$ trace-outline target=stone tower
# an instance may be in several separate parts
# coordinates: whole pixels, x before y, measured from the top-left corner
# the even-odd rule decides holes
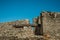
[[[43,25],[42,23],[43,27],[43,33],[46,34],[50,34],[51,36],[55,36],[57,39],[57,36],[60,37],[60,13],[58,12],[51,12],[45,11],[47,12],[42,12],[42,17],[43,15],[42,19]]]
[[[60,35],[60,31],[59,33],[60,29],[60,13],[58,12],[52,12],[45,11],[41,12],[41,13],[39,17],[37,17],[37,22],[36,20],[37,25],[36,29],[35,29],[37,34],[41,33],[39,34],[45,34],[56,35]]]

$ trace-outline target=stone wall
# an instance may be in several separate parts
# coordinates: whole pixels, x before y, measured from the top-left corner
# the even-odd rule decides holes
[[[16,21],[3,23],[0,23],[0,40],[44,40],[42,36],[40,36],[34,35],[34,33],[31,26],[23,26],[22,29],[20,25],[24,24],[23,25],[29,24],[29,21],[27,20],[18,20]],[[18,28],[14,27],[13,25],[18,25],[20,27]]]
[[[13,22],[0,23],[0,38],[1,40],[5,40],[5,39],[8,40],[9,39],[9,40],[60,40],[60,13],[59,12],[48,12],[48,11],[45,11],[41,13],[41,15],[40,16],[34,19],[33,25],[35,26],[35,30],[36,30],[37,34],[41,33],[41,35],[40,36],[38,35],[37,37],[36,35],[33,34],[36,34],[33,32],[31,25],[29,25],[30,23],[28,19],[25,20],[17,20],[17,21],[13,21]],[[16,27],[14,27],[13,25],[18,25],[19,27],[22,25],[23,27],[22,28],[16,28]],[[43,36],[42,38],[41,35]],[[24,24],[25,26],[23,26]],[[26,26],[27,24],[28,26]],[[36,26],[35,25],[36,25]],[[41,25],[41,26],[40,25]],[[37,29],[36,29],[37,28]],[[38,30],[39,29],[39,30]],[[43,34],[43,35],[42,34]],[[17,39],[16,39],[17,38]]]
[[[8,37],[12,36],[20,38],[24,38],[29,37],[34,35],[33,31],[31,26],[25,26],[22,28],[16,28],[12,26],[15,24],[20,25],[21,23],[21,21],[14,21],[16,22],[12,22],[0,23],[0,37],[4,36]],[[23,24],[24,21],[26,20],[22,21]],[[28,23],[28,22],[27,21],[27,23]],[[26,24],[26,23],[25,22],[25,24]]]
[[[43,25],[43,33],[51,36],[51,38],[53,38],[57,40],[60,40],[60,13],[56,12],[49,12],[45,11],[47,12],[42,12],[42,17],[43,21],[42,19]]]

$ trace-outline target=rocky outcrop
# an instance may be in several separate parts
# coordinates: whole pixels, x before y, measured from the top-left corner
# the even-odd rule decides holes
[[[23,38],[30,37],[34,35],[33,31],[32,30],[31,26],[25,26],[22,28],[17,28],[13,27],[14,24],[18,25],[22,25],[20,24],[24,23],[26,24],[27,21],[27,25],[28,24],[27,20],[25,23],[25,19],[24,21],[17,21],[13,22],[1,23],[0,26],[0,37],[4,36],[8,37],[15,36],[13,37]],[[22,22],[23,23],[21,23],[21,22]]]

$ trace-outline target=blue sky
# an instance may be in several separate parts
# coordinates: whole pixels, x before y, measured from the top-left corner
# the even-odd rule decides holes
[[[37,16],[39,16],[40,12],[44,10],[56,12],[60,12],[60,0],[0,0],[0,22],[5,22],[17,20],[24,19],[29,19],[32,23],[32,19]]]

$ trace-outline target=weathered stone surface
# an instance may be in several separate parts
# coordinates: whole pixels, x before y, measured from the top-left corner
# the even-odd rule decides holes
[[[44,34],[49,35],[50,35],[50,37],[54,40],[60,40],[60,13],[56,12],[42,12],[42,17],[43,15],[42,19],[43,17],[42,23],[43,21],[43,30]]]
[[[12,26],[15,24],[19,25],[23,23],[22,22],[25,24],[29,24],[28,20],[27,19],[25,23],[24,21],[25,21],[24,19],[21,23],[21,21],[9,22],[0,24],[0,36],[3,37],[3,36],[10,37],[12,36],[20,38],[24,38],[29,37],[34,35],[33,31],[32,30],[31,26],[25,26],[22,28],[16,28]]]
[[[44,30],[42,31],[38,32],[39,31],[38,29],[37,28],[38,31],[36,31],[36,32],[38,33],[37,34],[43,32],[44,36],[44,39],[47,40],[60,40],[60,13],[58,12],[54,12],[45,11],[41,12],[40,18],[36,17],[38,18],[34,19],[34,24],[39,24],[40,21],[40,24],[43,26],[40,26],[44,28],[42,29],[43,28],[38,28],[40,29]],[[36,30],[36,28],[39,26],[35,27],[35,29]],[[37,21],[38,19],[39,21]]]
[[[24,20],[20,20],[19,22],[19,20],[12,22],[0,23],[0,40],[60,40],[60,13],[56,12],[50,12],[46,11],[41,13],[42,15],[38,17],[40,17],[37,21],[38,16],[36,19],[35,17],[33,25],[36,25],[37,26],[41,24],[42,27],[38,26],[41,28],[39,28],[39,32],[38,30],[37,28],[37,32],[38,31],[37,33],[39,33],[41,32],[45,35],[41,36],[43,37],[34,35],[34,33],[31,26],[29,26],[29,21],[28,19]],[[21,25],[26,25],[22,28],[18,28],[12,26],[15,25],[19,25],[19,27],[21,27]],[[34,29],[35,31],[36,26]],[[26,26],[27,24],[28,26]],[[43,32],[41,31],[43,30]],[[43,26],[43,29],[42,28]]]

